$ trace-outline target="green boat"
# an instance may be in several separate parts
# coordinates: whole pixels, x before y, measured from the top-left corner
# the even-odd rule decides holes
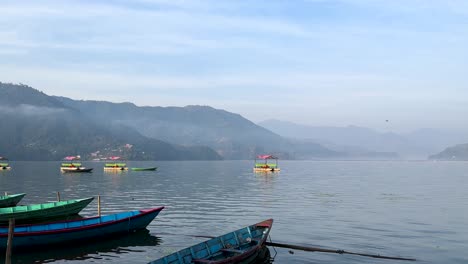
[[[55,218],[73,215],[77,214],[87,206],[94,198],[90,196],[90,198],[71,200],[55,202],[40,204],[36,204],[21,206],[2,208],[0,208],[0,222],[6,222],[12,218],[19,222],[28,222],[46,220],[46,219]]]
[[[16,205],[26,194],[24,193],[20,193],[22,194],[16,194],[0,196],[0,208],[5,207],[9,207],[16,206]]]
[[[131,168],[132,171],[154,171],[158,168],[156,167],[142,168],[138,168],[139,167],[135,168]]]

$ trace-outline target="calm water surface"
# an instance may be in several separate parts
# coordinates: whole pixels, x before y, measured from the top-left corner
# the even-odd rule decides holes
[[[63,263],[144,263],[204,240],[189,235],[220,235],[271,217],[275,220],[270,238],[275,242],[325,247],[367,253],[418,258],[419,263],[468,263],[468,162],[447,162],[281,161],[282,172],[273,174],[255,174],[251,171],[252,161],[217,161],[213,162],[127,162],[131,167],[158,166],[158,172],[142,172],[106,173],[102,171],[103,163],[83,162],[85,166],[96,168],[92,174],[61,174],[59,170],[60,162],[12,162],[13,170],[0,173],[0,191],[13,193],[27,192],[21,204],[51,201],[56,199],[56,192],[60,191],[62,199],[80,198],[101,195],[103,214],[161,206],[167,207],[148,227],[149,231],[110,241],[71,246],[65,249],[56,250],[52,248],[41,252],[14,254],[14,261],[18,263],[44,262]],[[404,261],[381,260],[356,256],[296,251],[292,254],[286,249],[276,248],[275,263],[409,263]],[[80,215],[89,216],[97,214],[97,204],[94,200]],[[271,254],[275,256],[275,250],[270,248]]]

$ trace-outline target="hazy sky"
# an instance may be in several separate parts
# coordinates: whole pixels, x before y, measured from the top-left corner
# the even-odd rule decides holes
[[[57,1],[4,1],[0,2],[0,81],[28,84],[51,95],[60,95],[78,99],[94,99],[118,102],[129,101],[139,105],[162,106],[208,105],[241,114],[255,122],[273,118],[311,125],[360,125],[386,130],[403,131],[421,127],[435,127],[462,128],[467,126],[468,106],[468,0],[320,0],[260,1],[221,0]]]

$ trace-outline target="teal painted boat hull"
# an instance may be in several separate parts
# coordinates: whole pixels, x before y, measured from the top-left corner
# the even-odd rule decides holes
[[[37,204],[4,208],[0,208],[0,222],[3,223],[8,222],[9,219],[14,218],[16,222],[22,223],[29,222],[36,222],[45,220],[55,218],[63,217],[77,214],[87,206],[94,198],[90,197],[91,198],[80,199],[49,203],[41,204]]]
[[[273,219],[270,219],[223,235],[184,249],[148,263],[151,264],[181,264],[204,263],[216,264],[227,263],[250,263],[258,257],[264,247],[273,223]]]
[[[14,194],[10,195],[0,196],[0,208],[16,206],[26,194],[24,193],[20,193],[22,194]]]
[[[86,241],[129,233],[146,228],[165,207],[159,207],[147,210],[138,210],[120,213],[97,217],[85,218],[77,220],[64,221],[48,223],[16,226],[14,229],[13,249],[28,249],[48,246],[54,244],[65,245],[77,241]],[[8,226],[0,227],[0,249],[2,250],[6,247],[8,235]]]
[[[131,168],[132,171],[154,171],[158,168],[156,167],[151,167],[147,168]]]

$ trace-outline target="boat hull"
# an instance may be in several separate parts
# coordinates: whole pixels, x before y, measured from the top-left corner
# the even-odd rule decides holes
[[[280,168],[254,168],[253,171],[256,172],[279,172],[280,170]]]
[[[104,170],[109,171],[119,171],[128,170],[128,167],[104,167]]]
[[[65,244],[77,241],[102,238],[112,236],[133,232],[147,227],[161,211],[165,207],[160,207],[148,210],[133,211],[98,217],[94,217],[77,220],[40,224],[25,225],[15,227],[14,232],[13,247],[16,249],[36,248],[53,244]],[[8,235],[8,227],[0,227],[0,248],[6,247],[6,242]]]
[[[149,168],[133,168],[130,170],[135,171],[154,171],[158,168],[156,167],[151,167]]]
[[[87,173],[92,172],[93,168],[61,168],[62,172],[67,173]]]
[[[176,264],[207,263],[213,264],[232,263],[252,263],[262,251],[270,231],[273,223],[273,219],[269,219],[264,221],[209,240],[179,251],[149,263],[150,264],[165,264],[169,263]]]
[[[9,219],[14,218],[18,222],[25,222],[40,221],[52,218],[55,218],[73,215],[77,214],[87,206],[94,198],[90,196],[90,198],[57,202],[51,203],[22,206],[10,207],[4,208],[0,208],[0,222],[7,223]]]
[[[22,194],[18,194],[10,195],[0,196],[0,208],[16,206],[26,194],[24,193],[20,193]]]

